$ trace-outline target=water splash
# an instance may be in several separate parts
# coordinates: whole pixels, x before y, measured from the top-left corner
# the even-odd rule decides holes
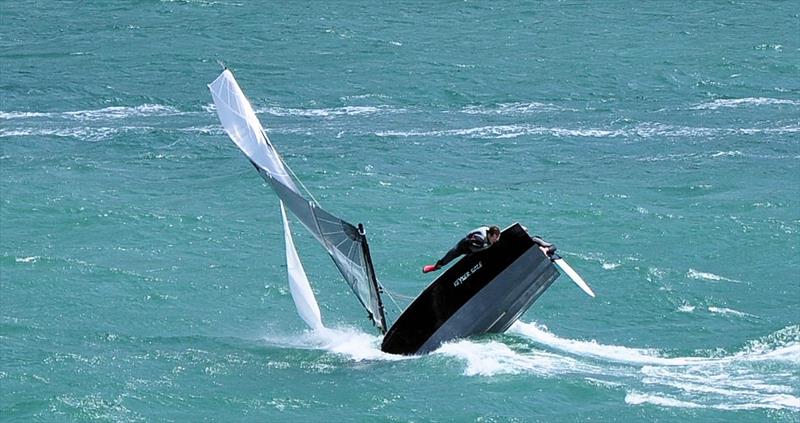
[[[546,347],[568,354],[580,362],[588,362],[603,369],[602,377],[622,384],[627,391],[625,402],[633,405],[648,403],[666,407],[724,409],[728,410],[781,409],[800,411],[797,374],[800,363],[800,326],[790,326],[766,337],[751,342],[742,350],[733,354],[718,356],[701,355],[684,357],[670,357],[660,350],[600,344],[596,342],[561,338],[548,331],[546,327],[532,323],[517,322],[512,326],[511,331]]]

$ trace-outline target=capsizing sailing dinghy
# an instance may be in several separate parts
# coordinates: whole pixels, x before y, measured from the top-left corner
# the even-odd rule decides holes
[[[314,330],[322,327],[319,308],[294,246],[284,208],[289,210],[325,249],[373,323],[384,336],[381,348],[385,352],[397,354],[422,354],[432,351],[446,341],[479,334],[504,332],[547,290],[560,274],[556,266],[561,269],[590,296],[594,294],[582,278],[557,255],[546,255],[520,224],[516,223],[503,230],[500,241],[488,249],[462,258],[433,281],[398,317],[392,327],[388,329],[381,295],[384,291],[375,274],[365,230],[362,224],[354,225],[324,210],[291,171],[270,141],[250,104],[230,71],[226,69],[209,85],[219,118],[226,132],[280,198],[286,243],[287,266],[291,293],[299,315]],[[310,200],[298,188],[303,187]]]

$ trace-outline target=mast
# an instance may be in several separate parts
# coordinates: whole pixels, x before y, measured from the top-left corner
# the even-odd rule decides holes
[[[366,267],[370,281],[375,291],[378,305],[378,309],[380,317],[380,327],[381,333],[385,335],[387,331],[387,328],[384,310],[384,306],[380,295],[382,291],[377,281],[369,249],[368,243],[363,224],[359,223],[358,226],[359,234],[362,239],[362,246],[363,252],[366,262]]]

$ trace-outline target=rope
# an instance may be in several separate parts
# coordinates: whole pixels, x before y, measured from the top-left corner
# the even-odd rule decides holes
[[[401,314],[403,310],[401,308],[392,295],[392,293],[388,290],[385,287],[381,286],[381,290],[387,294],[391,301],[397,309],[399,314]],[[398,295],[398,297],[403,297],[400,295]]]

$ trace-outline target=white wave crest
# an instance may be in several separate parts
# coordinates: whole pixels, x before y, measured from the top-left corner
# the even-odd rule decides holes
[[[6,112],[0,111],[0,119],[21,119],[41,117],[46,117],[50,115],[49,113],[39,112],[20,112],[14,111]]]
[[[735,354],[717,357],[665,357],[661,351],[600,344],[594,341],[583,341],[559,338],[540,325],[517,322],[510,330],[533,341],[575,356],[579,369],[586,359],[600,360],[601,376],[591,376],[606,378],[620,378],[622,384],[630,389],[626,402],[633,404],[650,403],[666,407],[735,409],[777,409],[800,410],[800,399],[794,394],[792,370],[786,370],[786,366],[796,366],[800,361],[800,326],[788,327],[760,340],[752,342],[750,346]],[[779,367],[756,364],[760,362],[780,363]]]
[[[516,374],[520,373],[531,374],[546,377],[570,373],[595,374],[602,373],[602,368],[588,364],[572,358],[541,351],[515,352],[508,345],[494,341],[481,343],[469,340],[459,340],[444,344],[433,353],[465,360],[467,365],[464,374],[468,376],[492,376],[500,374]]]
[[[354,328],[345,327],[339,328],[330,328],[324,327],[316,330],[308,330],[297,336],[279,336],[271,335],[263,338],[267,341],[274,344],[297,348],[321,349],[336,354],[344,356],[356,362],[367,360],[383,360],[394,361],[414,358],[419,356],[404,356],[385,353],[380,350],[381,337],[369,334]]]
[[[662,395],[650,394],[634,391],[626,394],[625,402],[632,405],[639,405],[647,403],[665,407],[690,408],[703,408],[702,405],[691,402],[679,400]]]
[[[385,105],[377,106],[348,106],[333,108],[309,109],[294,108],[274,107],[265,107],[256,109],[256,113],[268,114],[276,116],[323,117],[346,116],[368,115],[384,113],[384,114],[395,113],[402,113],[406,111],[405,109],[400,109]]]
[[[381,137],[458,137],[500,139],[534,135],[544,135],[562,138],[566,137],[581,138],[642,138],[665,137],[700,138],[735,135],[782,134],[800,132],[800,126],[794,125],[775,128],[717,128],[683,127],[654,123],[644,123],[634,127],[619,129],[597,128],[573,128],[545,127],[527,124],[492,125],[469,128],[438,130],[393,130],[375,131],[375,135]],[[665,160],[656,158],[655,160]]]
[[[40,259],[40,257],[38,256],[28,256],[30,257],[17,258],[16,257],[15,262],[20,263],[34,263]]]
[[[137,132],[146,132],[154,128],[148,127],[118,126],[120,127],[84,127],[50,128],[20,128],[14,129],[0,128],[0,138],[9,137],[50,136],[56,137],[75,138],[91,141],[98,141],[108,139],[122,133]]]
[[[182,113],[174,107],[155,104],[144,104],[133,107],[126,107],[122,106],[108,107],[96,110],[86,110],[70,112],[64,112],[62,115],[81,120],[94,120],[117,119],[122,119],[132,117],[167,116],[180,114]]]
[[[709,312],[714,313],[726,315],[732,315],[740,317],[757,317],[757,316],[747,313],[728,308],[720,307],[709,306],[708,309]]]
[[[728,282],[741,283],[741,281],[734,279],[728,278],[711,273],[698,271],[694,269],[690,268],[685,276],[690,279],[700,280],[719,281],[724,281]]]
[[[109,138],[121,131],[120,128],[114,128],[102,127],[96,128],[82,127],[76,128],[24,128],[12,129],[0,128],[0,138],[7,137],[47,136],[62,137],[71,137],[95,141]]]
[[[550,135],[560,137],[590,137],[605,138],[622,136],[625,131],[617,130],[579,129],[553,128],[547,128],[531,125],[491,125],[473,128],[429,131],[379,131],[375,133],[377,136],[386,137],[428,137],[451,136],[464,136],[472,138],[514,138],[527,135]]]
[[[465,114],[484,115],[512,115],[527,114],[551,111],[559,111],[566,110],[555,105],[536,102],[516,102],[512,103],[501,103],[494,106],[467,106],[460,111]]]
[[[739,151],[733,150],[735,151],[723,151],[712,154],[711,157],[739,157],[743,156],[743,153]]]
[[[186,114],[173,107],[164,105],[154,104],[143,104],[136,106],[115,106],[98,109],[58,112],[24,112],[14,111],[6,112],[0,111],[0,119],[8,119],[56,118],[87,121],[114,120],[135,117],[170,116]]]
[[[561,338],[549,332],[547,328],[534,323],[527,323],[518,321],[508,330],[512,333],[516,333],[534,341],[562,351],[580,356],[621,363],[636,364],[642,365],[647,364],[671,366],[679,366],[704,362],[708,359],[695,357],[687,357],[667,358],[660,356],[658,350],[650,349],[631,348],[622,346],[600,344],[595,341],[582,341]]]
[[[723,99],[718,99],[710,102],[704,103],[691,107],[692,110],[715,110],[721,108],[733,108],[747,106],[785,105],[797,106],[800,105],[800,100],[780,99],[759,97],[757,98]]]

